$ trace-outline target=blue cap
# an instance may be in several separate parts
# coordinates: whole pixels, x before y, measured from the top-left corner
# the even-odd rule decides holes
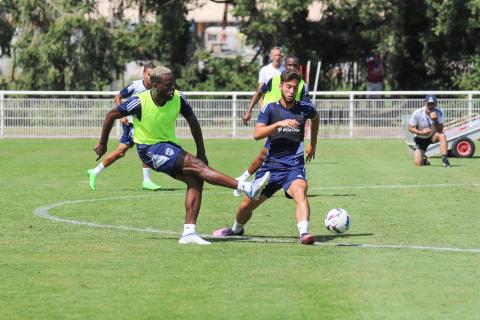
[[[427,95],[424,100],[427,103],[437,103],[436,97],[433,95]]]

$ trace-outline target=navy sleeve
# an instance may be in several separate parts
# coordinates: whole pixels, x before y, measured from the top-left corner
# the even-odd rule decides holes
[[[127,86],[120,90],[120,96],[123,98],[128,98],[133,95],[134,89],[133,84],[131,84]]]
[[[308,86],[305,84],[304,83],[302,90],[301,97],[301,101],[307,102],[310,103],[311,101],[309,94]]]
[[[270,92],[272,87],[272,79],[270,79],[267,83],[262,85],[261,90],[262,93],[265,94],[268,92]]]
[[[136,115],[139,119],[141,116],[141,104],[140,100],[138,96],[133,96],[127,100],[117,107],[117,109],[120,113],[121,115],[125,116],[132,115]]]
[[[257,123],[262,123],[266,125],[270,125],[272,120],[272,112],[274,103],[270,103],[262,108],[261,112],[259,114],[258,118]]]
[[[188,118],[189,117],[193,114],[193,110],[191,106],[189,104],[184,94],[180,92],[181,103],[180,112],[184,118]]]
[[[306,112],[308,120],[309,119],[314,119],[317,114],[317,112],[313,105],[310,103],[302,103]]]

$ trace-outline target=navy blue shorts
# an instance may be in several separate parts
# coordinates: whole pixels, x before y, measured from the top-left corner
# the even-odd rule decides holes
[[[282,169],[282,170],[271,168],[264,163],[255,176],[255,180],[261,178],[268,171],[270,171],[271,175],[269,182],[261,194],[269,198],[275,193],[282,188],[284,189],[285,195],[288,198],[292,199],[287,193],[290,186],[295,180],[300,179],[307,181],[306,171],[304,165],[287,169]]]
[[[147,165],[155,171],[165,173],[175,178],[177,174],[183,174],[183,166],[185,157],[187,153],[177,144],[170,142],[162,142],[154,145],[137,144],[137,149],[140,159]]]
[[[120,139],[120,143],[124,144],[129,145],[130,148],[135,144],[133,140],[134,129],[133,128],[133,124],[129,124],[129,125],[122,124],[123,133]]]

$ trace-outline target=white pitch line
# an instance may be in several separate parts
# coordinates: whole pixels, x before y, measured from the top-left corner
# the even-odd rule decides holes
[[[470,184],[426,184],[404,185],[370,185],[348,186],[326,187],[309,187],[309,189],[318,190],[335,190],[358,189],[392,189],[399,188],[397,189],[424,188],[430,188],[435,187],[439,188],[454,187],[468,187],[472,186],[476,187],[480,186],[480,184],[476,183],[472,183]]]
[[[65,219],[52,215],[47,212],[51,209],[56,208],[66,205],[100,201],[119,200],[134,198],[159,196],[180,196],[184,193],[165,193],[157,195],[146,195],[130,196],[114,197],[66,201],[36,208],[33,212],[38,217],[57,222],[66,223],[76,225],[82,225],[97,228],[116,229],[126,231],[131,231],[145,233],[167,234],[179,236],[180,233],[173,231],[156,229],[151,227],[143,228],[139,228],[120,225],[102,224],[85,221],[70,219]],[[389,249],[399,249],[422,250],[441,252],[479,253],[480,249],[468,248],[437,247],[431,246],[403,245],[373,244],[334,243],[316,242],[315,245],[322,246],[351,247]],[[275,243],[296,243],[299,241],[295,239],[287,239],[271,237],[255,237],[241,236],[239,237],[231,237],[231,239],[246,242]],[[212,239],[211,235],[202,234],[201,236]]]

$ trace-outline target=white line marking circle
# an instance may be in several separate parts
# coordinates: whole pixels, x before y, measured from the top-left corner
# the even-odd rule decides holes
[[[83,225],[88,227],[114,229],[145,233],[168,234],[179,236],[179,232],[167,230],[162,230],[149,227],[141,228],[119,225],[101,224],[85,221],[70,219],[66,219],[51,215],[48,211],[51,209],[73,204],[102,201],[121,200],[132,198],[167,196],[184,196],[184,193],[162,193],[153,195],[144,195],[113,197],[65,201],[36,208],[32,213],[41,218],[57,222],[66,223],[76,225]],[[386,249],[400,249],[421,250],[443,252],[480,253],[480,249],[472,248],[464,248],[442,247],[427,246],[392,244],[364,244],[342,243],[334,243],[316,242],[315,245],[322,246],[352,247]],[[392,186],[384,185],[332,187],[323,187],[309,188],[316,190],[331,190],[354,189],[370,189],[393,188],[415,188],[469,186],[480,186],[480,184],[432,184],[428,185],[403,185]],[[242,242],[281,243],[297,243],[297,240],[290,240],[271,237],[255,237],[241,236],[232,238]],[[231,192],[222,192],[214,194],[228,194]],[[211,235],[200,235],[204,237],[211,238]]]

